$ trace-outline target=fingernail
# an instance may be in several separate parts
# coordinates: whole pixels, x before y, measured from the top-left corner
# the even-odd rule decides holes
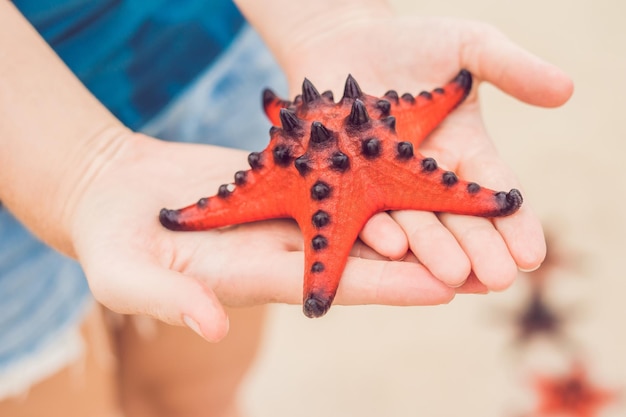
[[[535,267],[526,269],[522,268],[519,268],[519,271],[526,273],[534,272],[535,271],[542,265],[540,264],[536,266]]]
[[[183,315],[183,320],[186,326],[192,330],[197,334],[202,337],[205,338],[205,337],[202,333],[199,325],[196,321],[189,316],[187,315]]]
[[[456,289],[462,287],[467,281],[467,279],[464,279],[464,280],[458,283],[448,284],[448,286],[454,289]]]

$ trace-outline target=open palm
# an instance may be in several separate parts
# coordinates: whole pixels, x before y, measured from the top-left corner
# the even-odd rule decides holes
[[[351,73],[367,94],[381,95],[388,89],[415,94],[441,86],[453,78],[460,69],[468,69],[474,76],[475,85],[465,103],[455,110],[423,144],[420,150],[423,154],[433,157],[445,168],[456,172],[462,178],[498,190],[522,188],[509,168],[499,157],[485,130],[480,112],[477,87],[481,81],[491,82],[502,90],[530,104],[549,107],[561,105],[570,97],[573,87],[569,78],[559,70],[516,46],[494,28],[481,23],[452,19],[383,16],[353,21],[339,21],[329,30],[297,38],[283,56],[291,88],[295,90],[305,75],[321,89],[332,88],[339,89],[346,74]],[[545,255],[545,245],[541,225],[527,202],[513,216],[491,220],[465,216],[408,211],[377,215],[367,224],[360,237],[386,257],[401,258],[408,249],[437,277],[450,286],[460,286],[470,277],[477,277],[489,289],[504,289],[513,282],[518,269],[533,269],[539,266]]]
[[[203,334],[210,340],[219,340],[229,330],[223,306],[247,306],[269,302],[300,303],[302,298],[303,254],[302,238],[295,222],[284,220],[260,222],[204,232],[181,233],[167,230],[158,222],[158,212],[161,207],[187,204],[216,190],[220,184],[231,182],[233,173],[246,165],[246,153],[212,146],[168,143],[136,134],[129,134],[116,153],[90,185],[76,208],[73,239],[77,255],[86,272],[94,296],[102,303],[117,312],[147,314],[173,324],[181,324],[185,315],[198,323]],[[435,278],[421,265],[415,262],[390,262],[363,245],[356,245],[346,270],[336,301],[345,304],[373,303],[403,305],[437,304],[449,301],[455,292]]]

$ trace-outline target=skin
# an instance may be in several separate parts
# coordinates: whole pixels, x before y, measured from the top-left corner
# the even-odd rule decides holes
[[[193,234],[173,233],[161,227],[154,212],[160,207],[183,205],[231,180],[233,171],[246,168],[245,153],[216,147],[165,143],[129,131],[93,98],[56,57],[8,1],[0,3],[0,79],[4,80],[0,95],[0,112],[5,116],[0,128],[0,201],[47,244],[81,262],[96,300],[118,313],[145,314],[171,324],[189,324],[209,341],[218,341],[228,333],[228,318],[223,306],[249,306],[271,302],[300,303],[303,258],[301,234],[292,221],[270,221]],[[379,96],[390,88],[415,92],[443,84],[462,68],[529,104],[552,107],[565,103],[572,93],[572,82],[563,72],[520,49],[494,29],[478,23],[452,20],[394,17],[383,2],[290,2],[281,0],[260,6],[261,2],[243,1],[237,2],[263,36],[281,63],[295,92],[305,75],[322,89],[340,90],[347,73],[352,73],[364,90]],[[430,305],[449,302],[460,284],[463,292],[505,289],[513,280],[518,268],[535,269],[546,255],[541,227],[527,202],[516,215],[496,221],[420,212],[398,212],[374,216],[365,228],[348,264],[335,303],[344,304]],[[522,188],[506,165],[499,157],[484,130],[476,90],[424,144],[421,151],[462,177],[494,189]]]

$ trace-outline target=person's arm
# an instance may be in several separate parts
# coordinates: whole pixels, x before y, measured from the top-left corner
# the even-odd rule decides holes
[[[513,43],[494,27],[480,22],[458,19],[405,16],[398,16],[387,0],[322,0],[314,2],[283,0],[260,2],[253,0],[234,0],[246,18],[264,39],[287,74],[292,92],[296,93],[304,76],[324,83],[333,82],[327,88],[338,86],[345,80],[345,74],[334,74],[339,71],[364,72],[363,66],[369,67],[379,81],[396,79],[396,84],[404,83],[407,71],[414,71],[417,78],[424,70],[416,67],[440,66],[441,61],[452,61],[464,65],[480,80],[492,83],[506,93],[532,105],[557,108],[567,102],[573,91],[572,80],[559,69],[534,56]],[[428,55],[435,61],[416,61]],[[420,32],[415,29],[421,25],[425,31]],[[401,86],[379,86],[387,89]],[[322,43],[326,49],[318,49]],[[386,75],[382,70],[390,70]]]
[[[14,6],[11,2],[1,1],[0,6],[0,201],[40,239],[68,256],[76,256],[71,237],[68,233],[77,201],[82,192],[119,148],[130,132],[98,102],[63,63]]]
[[[295,78],[290,68],[294,65],[292,61],[292,51],[302,46],[304,47],[318,36],[324,36],[342,25],[350,26],[362,22],[369,22],[373,19],[380,18],[389,18],[393,16],[393,12],[387,0],[330,0],[308,1],[275,0],[264,2],[252,0],[235,0],[235,2],[251,25],[257,30],[274,54],[281,67],[285,69],[289,78],[290,86],[297,87],[303,80],[299,77]],[[325,55],[315,57],[322,65],[329,60]]]

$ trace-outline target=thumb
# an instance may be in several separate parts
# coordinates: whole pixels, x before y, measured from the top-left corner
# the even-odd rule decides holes
[[[201,281],[160,266],[150,259],[117,259],[113,262],[83,263],[91,290],[97,300],[113,311],[124,314],[144,314],[173,325],[186,325],[210,342],[217,342],[225,337],[229,329],[228,317],[213,291]]]
[[[557,107],[567,102],[573,93],[574,86],[570,77],[557,67],[548,63],[520,47],[495,28],[487,25],[477,25],[475,30],[466,31],[462,44],[461,55],[463,66],[479,78],[493,84],[504,92],[529,104],[544,107]]]

